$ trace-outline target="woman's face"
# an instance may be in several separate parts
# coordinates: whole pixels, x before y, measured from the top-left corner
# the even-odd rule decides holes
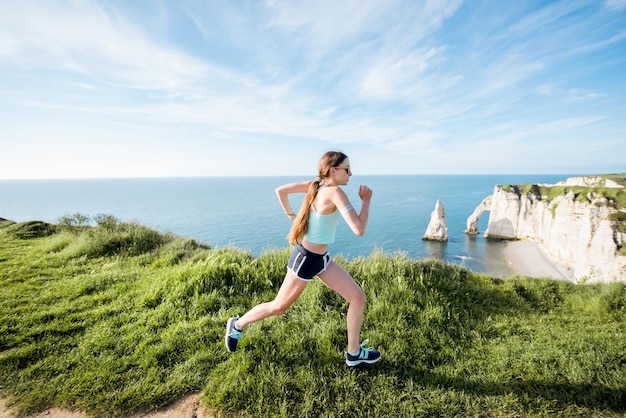
[[[350,163],[349,158],[345,158],[340,165],[334,167],[334,176],[333,174],[334,179],[337,184],[347,184],[352,173],[350,167]]]

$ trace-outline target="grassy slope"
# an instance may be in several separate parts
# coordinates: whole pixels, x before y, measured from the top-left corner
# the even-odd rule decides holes
[[[223,330],[226,319],[274,296],[284,274],[288,250],[268,252],[257,258],[236,249],[210,249],[198,247],[193,241],[162,235],[137,225],[111,223],[95,228],[54,228],[2,222],[0,230],[0,388],[22,413],[38,411],[52,405],[82,410],[95,416],[122,416],[130,412],[156,408],[192,390],[203,390],[202,402],[218,412],[254,416],[622,416],[626,410],[626,285],[619,283],[607,285],[574,285],[565,282],[517,277],[504,280],[472,274],[460,268],[430,260],[418,261],[399,255],[376,254],[342,264],[355,276],[369,297],[363,333],[383,354],[383,360],[374,366],[349,369],[344,362],[346,305],[342,299],[315,281],[284,317],[267,319],[248,328],[237,353],[229,355],[223,346]]]
[[[604,174],[600,175],[601,177],[612,180],[619,184],[626,187],[626,173],[617,173],[613,174]]]
[[[556,197],[567,193],[573,190],[576,200],[590,202],[589,197],[596,199],[602,197],[607,199],[611,207],[620,210],[626,210],[626,190],[618,188],[596,187],[568,186],[552,186],[548,187],[535,184],[525,184],[521,185],[504,185],[505,190],[514,192],[521,195],[531,192],[545,200],[551,201]],[[610,174],[597,175],[600,177],[612,180],[621,185],[626,187],[626,173]]]

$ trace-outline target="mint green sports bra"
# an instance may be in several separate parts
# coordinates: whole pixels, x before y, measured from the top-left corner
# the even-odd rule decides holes
[[[307,234],[303,237],[306,241],[317,244],[332,244],[335,240],[335,236],[336,228],[340,214],[349,210],[352,209],[352,205],[350,204],[340,211],[336,210],[329,214],[321,214],[311,211],[309,217]]]

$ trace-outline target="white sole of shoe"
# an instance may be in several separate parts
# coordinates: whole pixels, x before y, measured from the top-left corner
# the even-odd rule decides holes
[[[369,360],[365,359],[351,360],[346,359],[346,364],[351,367],[353,367],[363,363],[369,364],[373,364],[377,362],[382,358],[380,357],[376,358],[378,359]]]
[[[228,342],[229,334],[231,333],[238,318],[234,317],[229,319],[227,322],[226,327],[225,344],[228,352],[233,353],[228,346]]]

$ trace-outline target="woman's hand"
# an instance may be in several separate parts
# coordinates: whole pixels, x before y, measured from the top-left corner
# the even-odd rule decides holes
[[[372,196],[373,192],[370,188],[364,185],[360,185],[359,188],[359,193],[358,191],[359,196],[362,201],[370,201]]]

